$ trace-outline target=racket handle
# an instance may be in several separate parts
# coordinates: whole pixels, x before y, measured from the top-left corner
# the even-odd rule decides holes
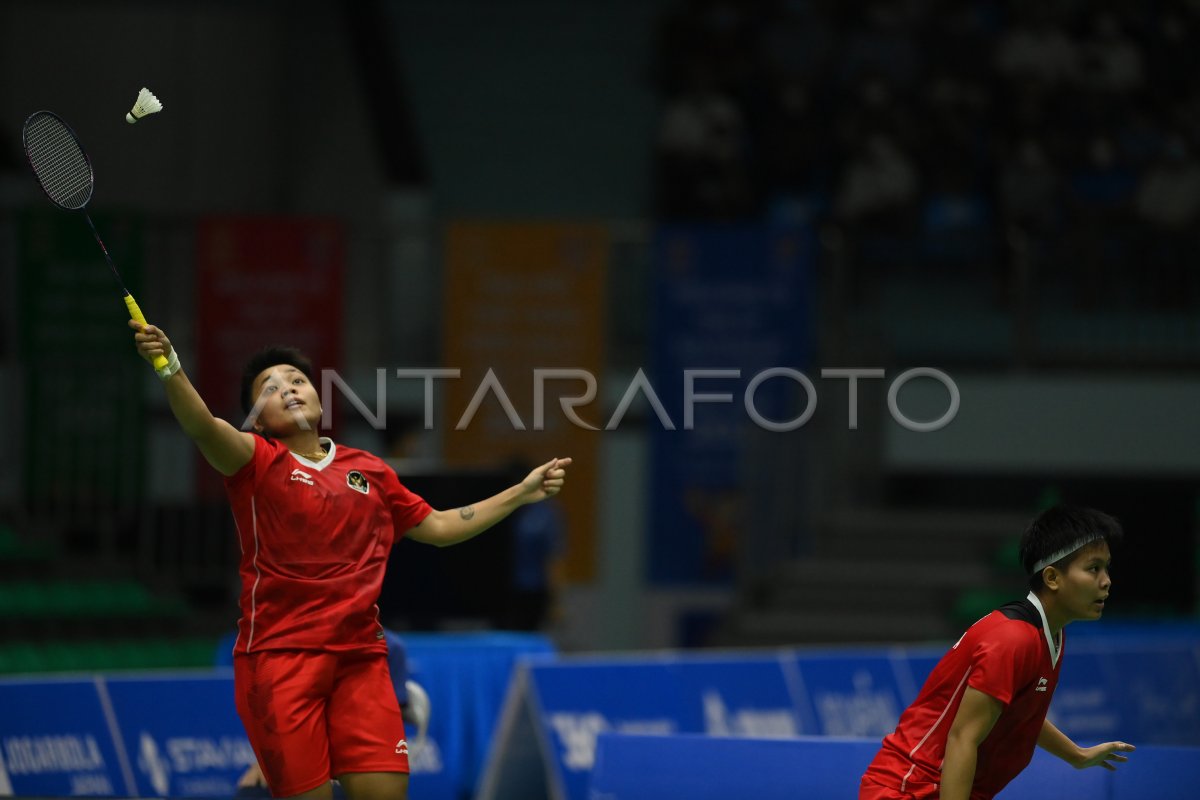
[[[125,293],[124,299],[131,318],[143,325],[147,324],[144,316],[131,293]],[[169,363],[165,356],[159,355],[154,358],[153,365],[156,370],[166,367]]]

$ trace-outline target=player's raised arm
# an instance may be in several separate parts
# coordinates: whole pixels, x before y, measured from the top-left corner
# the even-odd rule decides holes
[[[947,737],[943,764],[940,800],[969,800],[977,766],[978,748],[993,728],[1003,709],[1003,703],[983,692],[968,686],[965,690],[964,695]]]
[[[213,415],[182,369],[178,357],[165,333],[155,326],[130,320],[128,325],[135,330],[135,341],[139,354],[151,364],[160,356],[168,360],[167,366],[155,370],[163,382],[171,410],[184,431],[195,443],[210,465],[226,476],[234,474],[253,457],[254,443],[252,435],[236,429],[226,421]]]
[[[538,502],[559,493],[565,484],[566,468],[572,463],[572,458],[556,458],[534,469],[518,484],[482,501],[453,510],[435,510],[408,533],[408,537],[420,542],[440,546],[447,546],[460,543],[476,536],[502,520],[522,505]]]

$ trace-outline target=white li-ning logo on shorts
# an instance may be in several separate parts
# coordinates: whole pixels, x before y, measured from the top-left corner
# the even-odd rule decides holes
[[[396,754],[408,755],[408,748],[406,740],[402,739],[397,742],[395,750]]]
[[[1038,684],[1035,690],[1037,692],[1046,692],[1048,689],[1048,680],[1043,677],[1039,677]]]

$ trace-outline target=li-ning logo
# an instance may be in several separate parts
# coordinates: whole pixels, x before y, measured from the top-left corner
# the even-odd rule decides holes
[[[347,485],[351,488],[361,493],[365,494],[369,494],[369,484],[366,478],[361,472],[355,470],[347,473]]]
[[[291,480],[296,481],[301,481],[309,485],[315,485],[311,475],[296,467],[291,474]]]
[[[409,755],[408,746],[406,740],[402,739],[397,742],[395,749],[395,754]]]
[[[1040,677],[1035,691],[1040,692],[1046,692],[1048,689],[1048,681],[1045,677]]]

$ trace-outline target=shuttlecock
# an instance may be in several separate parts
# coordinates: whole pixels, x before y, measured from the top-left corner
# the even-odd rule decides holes
[[[126,121],[131,124],[136,123],[139,119],[162,110],[163,106],[156,96],[146,88],[142,88],[135,103],[130,112],[126,114]]]

